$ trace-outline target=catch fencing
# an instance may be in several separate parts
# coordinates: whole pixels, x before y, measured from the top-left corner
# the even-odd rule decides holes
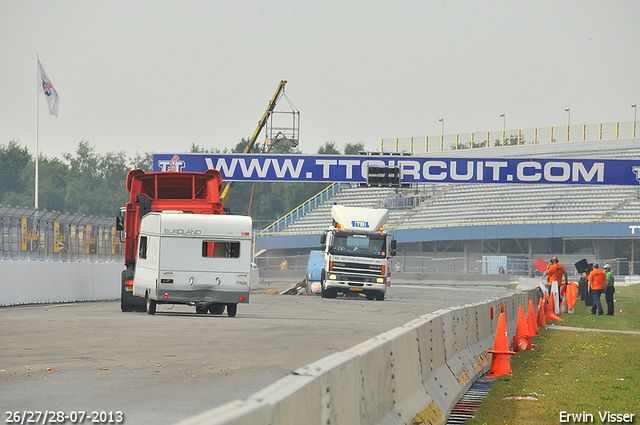
[[[82,215],[68,214],[31,208],[4,206],[0,205],[0,260],[18,260],[68,262],[123,262],[123,246],[117,234],[115,227],[115,218],[104,218]]]
[[[504,274],[514,277],[539,277],[540,275],[535,266],[536,258],[525,258],[521,256],[502,254],[479,253],[467,255],[453,253],[449,255],[445,254],[439,255],[426,255],[420,256],[406,255],[399,255],[392,258],[389,264],[392,272],[399,272],[407,274],[437,275],[450,274],[492,275]],[[600,258],[596,259],[594,254],[576,254],[562,256],[564,265],[570,278],[577,281],[580,277],[573,264],[584,257],[590,262],[597,261],[602,264],[610,263],[616,276],[635,276],[634,271],[640,270],[640,261],[632,262],[625,258]],[[280,256],[276,256],[266,253],[257,257],[255,261],[259,269],[264,272],[283,270],[282,262],[286,260],[286,269],[298,272],[306,272],[309,255],[303,254]]]

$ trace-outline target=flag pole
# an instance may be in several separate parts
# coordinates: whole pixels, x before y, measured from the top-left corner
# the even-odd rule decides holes
[[[38,66],[39,60],[39,54],[37,51],[37,61],[36,65],[37,73],[36,98],[37,96],[36,119],[37,123],[36,128],[36,142],[35,165],[35,209],[38,210],[38,196],[39,164],[38,160],[39,152],[39,90],[40,78]]]

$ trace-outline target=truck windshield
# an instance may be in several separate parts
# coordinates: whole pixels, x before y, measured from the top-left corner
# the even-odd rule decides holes
[[[385,246],[386,235],[374,234],[356,234],[344,232],[334,234],[332,241],[328,248],[330,254],[345,255],[350,255],[381,258],[386,258],[386,244]]]

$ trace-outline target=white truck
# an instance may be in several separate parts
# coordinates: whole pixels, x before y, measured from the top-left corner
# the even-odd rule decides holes
[[[197,313],[223,314],[226,306],[228,317],[235,317],[238,303],[248,303],[251,280],[252,242],[251,238],[252,220],[246,216],[184,213],[180,211],[149,212],[141,221],[133,286],[133,296],[145,298],[147,314],[155,314],[157,304],[183,304],[195,306]]]
[[[368,299],[384,300],[390,272],[388,259],[395,255],[396,241],[383,227],[389,216],[388,210],[334,205],[331,211],[333,224],[321,237],[322,252],[324,256],[324,262],[321,270],[307,270],[307,276],[320,275],[321,294],[323,298],[335,298],[339,292],[346,293],[355,292],[364,294]]]

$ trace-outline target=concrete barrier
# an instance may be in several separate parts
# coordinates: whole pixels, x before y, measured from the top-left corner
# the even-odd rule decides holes
[[[70,302],[81,301],[108,300],[119,299],[121,274],[125,266],[120,263],[89,263],[67,262],[25,261],[0,261],[0,306],[23,304]]]
[[[535,289],[526,292],[491,300],[487,302],[446,309],[420,317],[402,326],[384,333],[342,352],[337,353],[300,368],[245,400],[237,400],[181,422],[181,425],[217,424],[222,425],[246,425],[353,424],[366,425],[389,424],[444,424],[451,410],[469,387],[489,370],[491,357],[486,351],[493,347],[498,317],[504,305],[510,336],[515,331],[518,307],[527,305],[530,298],[537,304],[538,293]]]

